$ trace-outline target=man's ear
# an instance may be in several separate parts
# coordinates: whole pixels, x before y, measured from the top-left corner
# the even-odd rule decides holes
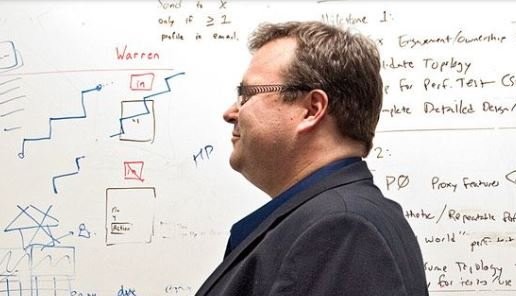
[[[327,114],[328,110],[328,96],[323,90],[315,89],[306,94],[302,100],[302,106],[304,110],[304,117],[298,125],[298,132],[303,132],[311,130],[315,127],[324,119]]]

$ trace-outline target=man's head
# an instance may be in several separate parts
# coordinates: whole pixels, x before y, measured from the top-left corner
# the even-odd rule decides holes
[[[333,115],[337,121],[340,133],[344,136],[365,143],[365,157],[371,149],[377,123],[381,112],[383,84],[379,73],[381,66],[379,55],[375,44],[369,39],[359,34],[355,34],[318,22],[288,22],[281,24],[263,24],[250,37],[249,48],[253,53],[270,41],[282,38],[295,38],[297,45],[296,52],[291,64],[281,71],[286,85],[305,85],[312,89],[321,89],[327,94],[329,101],[329,113]],[[286,92],[283,97],[287,100],[295,100],[298,94],[294,92]]]
[[[231,167],[240,172],[254,184],[271,195],[277,194],[326,162],[344,157],[367,155],[371,148],[375,129],[380,113],[382,97],[382,82],[379,74],[380,62],[375,45],[366,38],[317,22],[291,22],[282,24],[268,24],[260,26],[251,36],[249,46],[253,56],[239,88],[239,100],[224,113],[224,120],[234,124],[233,139],[234,150],[230,159]]]

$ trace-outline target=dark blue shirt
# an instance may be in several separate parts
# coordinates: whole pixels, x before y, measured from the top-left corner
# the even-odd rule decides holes
[[[362,159],[358,157],[354,157],[336,161],[325,166],[319,169],[303,179],[255,211],[234,224],[231,229],[231,234],[226,248],[225,257],[233,250],[270,215],[277,209],[295,195],[300,192],[308,188],[320,180],[338,170],[350,164]]]

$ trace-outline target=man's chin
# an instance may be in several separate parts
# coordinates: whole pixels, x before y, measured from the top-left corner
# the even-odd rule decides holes
[[[236,155],[234,150],[230,157],[229,162],[230,165],[232,169],[238,172],[240,172],[241,166],[241,162],[240,158]]]

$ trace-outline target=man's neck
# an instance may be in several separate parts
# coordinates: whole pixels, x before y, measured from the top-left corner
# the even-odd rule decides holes
[[[334,149],[331,151],[322,151],[320,150],[316,152],[312,151],[304,158],[302,157],[298,157],[298,161],[288,164],[288,168],[284,168],[287,170],[280,170],[284,173],[283,178],[276,180],[268,190],[264,190],[267,194],[273,198],[290,188],[306,177],[323,167],[338,160],[353,157],[361,157],[362,153],[355,149]],[[319,157],[314,157],[315,155]]]

